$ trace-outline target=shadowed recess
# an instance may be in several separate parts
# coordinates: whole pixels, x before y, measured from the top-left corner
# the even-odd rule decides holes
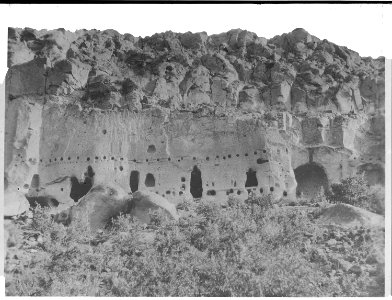
[[[257,172],[250,168],[246,173],[247,177],[245,184],[245,187],[256,187],[258,186],[258,182],[256,174],[256,173]]]
[[[146,176],[145,183],[146,187],[154,187],[155,185],[155,179],[153,175],[154,174],[148,173]]]
[[[85,175],[85,179],[84,179],[83,183],[80,183],[78,179],[74,176],[71,177],[71,186],[70,197],[76,202],[85,195],[86,195],[93,185],[93,178],[95,174],[91,166],[88,166],[87,170],[84,175]]]
[[[303,195],[307,197],[314,197],[319,192],[321,187],[323,187],[325,191],[328,189],[328,179],[324,169],[320,166],[314,163],[308,163],[300,166],[294,170],[295,176],[297,183],[297,196]]]
[[[130,186],[132,193],[137,191],[139,187],[139,183],[140,173],[137,171],[132,171],[130,175]]]
[[[199,168],[195,165],[191,173],[190,190],[190,192],[194,198],[201,198],[203,193],[202,182],[201,172]]]

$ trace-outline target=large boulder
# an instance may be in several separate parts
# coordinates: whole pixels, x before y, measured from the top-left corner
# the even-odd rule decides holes
[[[92,231],[105,228],[112,218],[119,216],[121,214],[130,214],[135,217],[141,222],[147,224],[151,222],[149,213],[155,210],[161,209],[174,219],[178,221],[178,215],[175,206],[163,197],[147,191],[138,191],[132,194],[132,196],[127,194],[122,188],[114,184],[104,185],[100,184],[93,187],[85,196],[81,198],[77,204],[67,209],[60,212],[54,216],[54,221],[68,226],[71,222],[78,221],[86,222]]]
[[[108,185],[97,185],[90,190],[85,196],[81,198],[77,204],[55,215],[54,220],[65,225],[67,225],[74,221],[86,221],[92,231],[104,228],[112,218],[129,211],[131,201],[131,197],[120,187],[114,184]]]
[[[174,204],[171,203],[166,199],[159,195],[152,192],[146,191],[136,191],[133,195],[130,214],[134,216],[142,222],[147,224],[150,223],[150,216],[149,212],[156,210],[161,209],[170,217],[178,221],[179,217]]]
[[[345,227],[347,228],[364,226],[365,227],[376,227],[381,228],[385,226],[385,221],[383,216],[370,212],[364,209],[347,204],[337,204],[323,209],[319,218],[318,221],[323,224],[328,225],[335,225]]]
[[[16,188],[9,188],[4,191],[4,216],[10,217],[19,215],[27,211],[30,207],[29,202],[26,198],[22,192],[18,192]]]

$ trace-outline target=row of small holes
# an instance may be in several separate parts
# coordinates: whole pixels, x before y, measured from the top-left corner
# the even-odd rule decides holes
[[[183,157],[182,157],[177,161],[179,162],[185,158]],[[208,161],[211,159],[207,155],[206,160]],[[227,157],[230,158],[232,157],[231,154],[228,154]],[[95,156],[95,160],[97,160],[100,158],[97,156]],[[103,156],[103,160],[106,160],[107,156]],[[65,159],[62,157],[58,160],[62,161]],[[90,161],[90,157],[87,157],[86,161]],[[249,153],[245,153],[244,156],[247,157]],[[217,154],[216,159],[218,159],[221,157],[218,155]],[[168,161],[171,161],[171,157],[167,158]],[[115,158],[111,156],[111,160],[115,160]],[[236,154],[236,157],[239,157],[240,155],[241,154]],[[57,162],[57,158],[54,158],[53,160]],[[131,161],[135,162],[138,160],[134,159]],[[193,156],[193,160],[195,160],[198,158],[194,157]],[[221,158],[226,159],[226,155]],[[160,161],[160,157],[155,160]],[[263,153],[266,153],[266,150],[263,150]],[[254,154],[257,155],[257,151],[255,151]],[[76,159],[79,160],[79,156],[78,155]],[[71,160],[71,157],[68,157],[68,160]],[[124,160],[125,159],[121,157],[120,160]],[[52,160],[51,158],[50,160],[49,158],[49,162],[52,162]],[[40,158],[40,162],[43,162],[42,158],[41,160]],[[150,161],[148,160],[150,159],[146,159],[146,162]]]

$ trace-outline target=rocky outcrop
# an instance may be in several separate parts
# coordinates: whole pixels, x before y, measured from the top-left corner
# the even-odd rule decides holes
[[[373,183],[380,183],[384,165],[384,58],[362,58],[354,51],[320,39],[301,29],[269,39],[265,39],[245,30],[235,29],[225,33],[209,36],[205,33],[179,33],[167,32],[143,38],[111,31],[83,30],[72,33],[65,30],[38,31],[28,28],[9,28],[8,71],[6,81],[5,176],[9,183],[6,191],[51,198],[68,205],[74,202],[70,194],[77,184],[84,184],[83,175],[89,166],[95,171],[94,184],[118,183],[127,193],[142,186],[175,203],[181,197],[194,197],[189,187],[199,183],[202,196],[223,200],[230,194],[246,198],[249,191],[260,194],[271,193],[277,198],[295,196],[297,185],[301,185],[298,168],[307,164],[317,169],[311,194],[320,187],[364,170]],[[33,176],[39,179],[39,185],[31,189]],[[195,167],[200,180],[193,173]]]
[[[368,211],[364,209],[347,204],[336,204],[321,210],[319,219],[318,220],[321,224],[328,225],[336,225],[341,226],[346,228],[359,227],[363,227],[370,228],[374,227],[385,228],[385,222],[384,217],[374,213]]]
[[[54,216],[54,221],[66,225],[68,225],[73,222],[85,222],[89,227],[93,231],[104,228],[110,222],[112,218],[119,216],[122,212],[124,214],[130,211],[130,207],[131,197],[126,193],[125,193],[121,187],[112,184],[107,186],[99,185],[95,186],[82,198],[79,201],[76,205],[72,206],[66,210],[60,212]]]
[[[168,217],[178,221],[179,218],[175,206],[166,199],[148,191],[138,191],[129,196],[121,187],[113,184],[107,185],[96,185],[83,197],[74,205],[58,213],[54,217],[54,221],[68,226],[71,222],[85,222],[93,232],[94,231],[105,228],[113,218],[117,217],[122,214],[129,214],[137,219],[142,223],[149,224],[151,220],[150,214],[160,209],[167,214]]]
[[[154,193],[147,191],[138,191],[134,193],[133,192],[132,197],[130,215],[131,215],[138,219],[141,223],[149,224],[151,221],[150,213],[152,213],[160,209],[170,218],[176,220],[180,219],[175,207],[175,206],[166,199]]]

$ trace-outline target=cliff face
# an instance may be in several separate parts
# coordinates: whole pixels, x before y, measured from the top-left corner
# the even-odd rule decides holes
[[[356,52],[313,36],[301,28],[268,40],[248,31],[236,30],[209,36],[205,33],[164,33],[144,38],[136,38],[129,34],[122,35],[113,30],[82,30],[72,33],[61,29],[49,31],[9,28],[8,71],[6,82],[6,109],[5,168],[7,203],[25,197],[51,197],[62,203],[74,203],[70,196],[82,190],[83,182],[104,183],[112,180],[128,191],[146,188],[174,201],[184,196],[209,197],[223,201],[230,193],[245,199],[251,189],[255,193],[272,193],[276,199],[295,196],[296,192],[311,195],[331,183],[363,171],[371,184],[384,182],[384,59],[361,58]]]

